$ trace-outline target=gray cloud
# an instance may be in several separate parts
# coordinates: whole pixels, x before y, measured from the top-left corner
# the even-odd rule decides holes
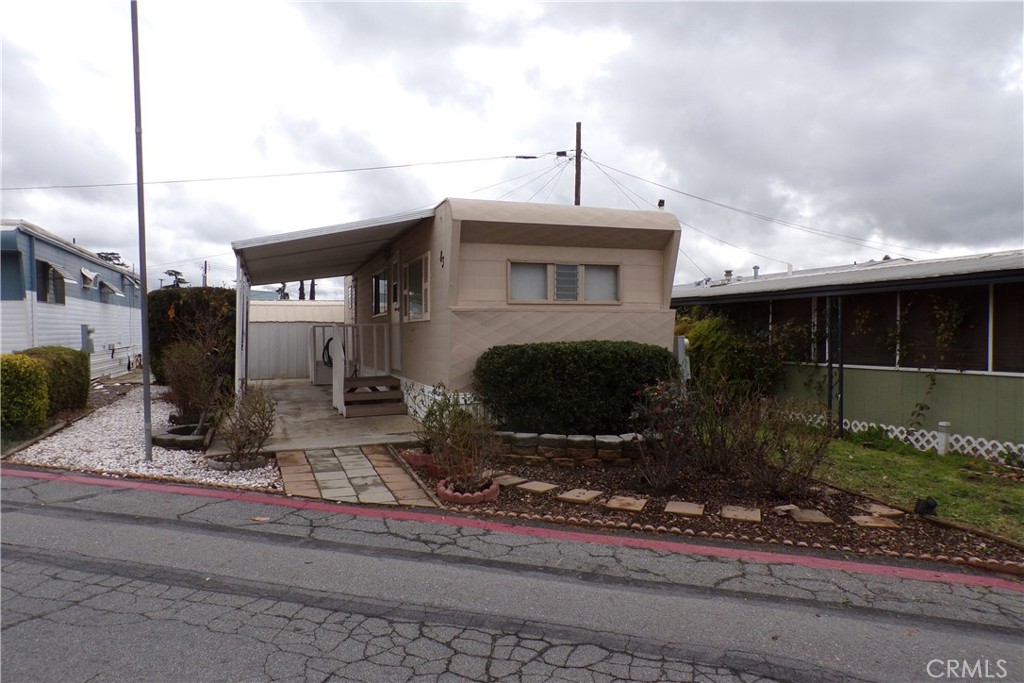
[[[2,119],[2,174],[5,187],[60,185],[126,181],[135,174],[119,150],[112,149],[96,135],[71,128],[55,109],[47,94],[45,86],[38,76],[29,52],[5,36],[2,42],[2,75],[4,107]],[[103,203],[117,199],[121,195],[117,190],[89,189],[67,192],[67,196],[82,202]],[[5,214],[12,205],[19,206],[23,193],[5,192]]]
[[[1020,50],[1022,8],[1018,5],[831,4],[741,5],[689,4],[552,6],[550,19],[576,27],[617,25],[634,35],[633,48],[614,63],[611,75],[589,95],[614,105],[608,114],[627,143],[661,151],[684,189],[760,212],[865,237],[874,226],[882,230],[886,239],[928,249],[951,244],[983,247],[1020,243],[1022,219],[1022,99],[1020,89],[1008,93],[999,74]],[[744,221],[682,199],[672,202],[680,216],[692,215],[716,233],[740,245],[785,251],[764,236],[793,237],[791,232]],[[776,181],[812,199],[818,213],[803,218],[769,191]],[[589,147],[598,159],[599,141]]]
[[[545,69],[523,65],[519,74],[537,95],[516,103],[514,130],[493,130],[493,138],[456,141],[492,153],[497,139],[517,153],[572,148],[574,121],[584,121],[584,151],[594,160],[710,199],[827,230],[928,250],[957,247],[978,251],[1024,244],[1024,104],[1019,71],[1024,13],[1020,4],[941,3],[545,3],[538,18],[529,13],[489,26],[464,5],[453,3],[301,3],[291,5],[338,65],[393,64],[400,86],[474,130],[509,84],[467,82],[456,57],[471,46],[520,48],[535,31],[551,26],[571,35],[614,28],[630,36],[630,47],[605,63],[605,74],[578,88],[545,86]],[[5,186],[109,181],[134,177],[129,138],[121,150],[72,128],[57,113],[28,51],[4,37],[3,86],[4,109],[2,160]],[[610,172],[615,183],[589,162],[583,168],[583,202],[592,205],[647,208],[660,197],[685,222],[757,254],[733,252],[684,227],[684,251],[712,276],[724,267],[777,269],[765,256],[808,267],[901,253],[895,246],[875,250],[817,237],[728,211]],[[264,226],[234,185],[224,198],[184,185],[152,190],[151,261],[182,259],[190,269],[205,255],[226,251],[235,239],[311,225]],[[344,112],[304,111],[299,101],[280,110],[251,112],[264,129],[251,143],[272,163],[282,148],[309,168],[349,168],[416,160],[389,147],[387,130],[357,131],[344,126]],[[89,248],[130,252],[135,246],[133,188],[46,193],[47,204],[31,193],[4,193],[4,216],[22,215],[62,234],[76,234]],[[339,175],[324,196],[324,223],[345,219],[330,207],[343,206],[360,217],[381,216],[442,199],[412,172],[390,171]],[[508,199],[571,203],[572,167],[555,176],[507,182],[475,196],[497,198],[518,187]],[[327,86],[347,93],[346,106],[375,110],[391,93],[357,91],[352,84],[331,82]],[[504,164],[507,178],[551,168],[552,159]],[[255,196],[271,187],[288,203],[287,181],[243,186]],[[698,277],[698,269],[681,257],[679,280]],[[249,81],[272,94],[274,81]],[[418,126],[420,111],[408,111],[409,126]],[[926,258],[927,252],[906,250],[907,255]]]

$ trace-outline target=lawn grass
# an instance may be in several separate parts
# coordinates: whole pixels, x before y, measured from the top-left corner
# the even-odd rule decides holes
[[[847,490],[868,495],[881,501],[912,509],[917,499],[932,497],[938,502],[937,515],[942,518],[981,528],[1019,543],[1024,543],[1024,483],[989,475],[988,470],[1004,468],[979,459],[956,454],[938,455],[933,452],[919,452],[908,447],[883,450],[838,439],[830,445],[828,458],[817,474],[819,479]]]

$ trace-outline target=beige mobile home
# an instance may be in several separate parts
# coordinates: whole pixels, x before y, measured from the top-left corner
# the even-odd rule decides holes
[[[344,415],[379,414],[382,408],[355,404],[378,403],[370,393],[394,396],[389,377],[406,392],[424,390],[441,381],[454,390],[469,391],[476,358],[490,347],[501,344],[588,339],[631,340],[671,347],[674,315],[669,303],[680,235],[678,219],[664,211],[635,211],[449,198],[433,208],[419,212],[233,243],[239,270],[239,325],[236,376],[241,384],[247,376],[248,287],[254,285],[335,276],[348,276],[349,320],[310,342],[310,377],[322,376],[321,360],[330,361],[336,406]],[[330,344],[322,354],[321,342]]]

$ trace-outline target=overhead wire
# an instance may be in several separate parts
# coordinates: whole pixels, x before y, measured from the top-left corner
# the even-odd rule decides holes
[[[159,185],[212,182],[280,178],[352,173],[369,171],[388,170],[423,166],[446,165],[510,159],[535,159],[557,153],[553,151],[540,154],[507,155],[451,160],[420,162],[341,169],[332,169],[283,173],[209,177],[146,181],[143,185]],[[13,191],[102,188],[136,186],[132,181],[122,183],[104,183],[2,187],[0,191]]]
[[[559,168],[558,173],[549,179],[530,196],[527,200],[529,202],[533,200],[536,196],[548,186],[550,185],[551,189],[548,194],[548,198],[557,185],[558,178],[560,179],[569,163],[565,163]]]
[[[595,167],[602,172],[602,173],[626,198],[629,201],[633,204],[635,208],[640,209],[639,205],[630,195],[626,193],[624,186],[613,178],[609,173],[595,163],[587,156],[587,160],[594,164]],[[635,193],[639,198],[639,193]]]
[[[556,164],[543,172],[536,175],[520,185],[510,190],[499,197],[499,201],[507,198],[515,194],[524,188],[530,185],[534,182],[550,174],[558,173],[559,168]]]
[[[681,195],[748,216],[776,224],[811,233],[815,235],[881,251],[888,249],[898,249],[916,251],[933,254],[938,253],[933,251],[850,236],[781,219],[757,212],[737,207],[681,190],[610,166],[592,159],[590,161],[599,167],[603,167],[621,174]]]
[[[712,239],[739,250],[744,251],[753,255],[783,264],[788,264],[789,262],[756,252],[734,244],[713,235],[709,233],[699,229],[692,225],[681,220],[677,219],[680,224],[687,227]]]
[[[547,195],[545,196],[544,201],[547,202],[551,197],[558,184],[558,182],[564,173],[566,168],[568,167],[568,163],[562,165],[562,167],[559,173],[551,187]]]

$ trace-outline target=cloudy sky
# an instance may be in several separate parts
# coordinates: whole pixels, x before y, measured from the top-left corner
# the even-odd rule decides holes
[[[575,122],[583,123],[582,203],[596,206],[651,209],[660,198],[685,225],[676,283],[762,266],[762,272],[862,261],[887,255],[919,259],[1021,247],[1024,242],[1024,101],[1022,77],[1022,3],[830,3],[386,3],[142,0],[139,5],[149,274],[151,287],[171,268],[199,283],[201,263],[209,260],[211,284],[234,284],[233,240],[389,215],[458,197],[572,204]],[[130,0],[5,0],[2,7],[2,215],[23,218],[97,251],[119,251],[128,263],[138,264]]]

